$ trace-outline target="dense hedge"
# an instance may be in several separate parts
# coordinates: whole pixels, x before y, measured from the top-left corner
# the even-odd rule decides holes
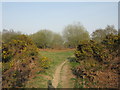
[[[115,52],[118,53],[118,51],[120,48],[120,35],[116,35],[110,34],[111,35],[107,35],[106,37],[102,42],[102,43],[106,48],[107,49],[109,50],[109,53]]]
[[[78,62],[85,59],[92,58],[92,57],[101,62],[102,61],[106,59],[107,58],[107,54],[105,50],[104,52],[104,47],[103,46],[98,44],[94,41],[90,40],[91,41],[85,41],[80,43],[82,44],[79,44],[76,51],[75,50],[75,55],[77,59]]]
[[[84,60],[88,59],[93,58],[98,61],[100,62],[104,62],[102,63],[112,61],[112,59],[113,59],[119,55],[120,43],[120,35],[116,35],[110,34],[111,35],[107,35],[105,39],[100,43],[98,43],[92,40],[88,41],[81,42],[78,46],[76,52],[75,50],[76,61],[79,62],[83,60]]]
[[[39,69],[37,71],[39,70],[40,71],[47,67],[48,67],[48,62],[49,62],[47,58],[42,58],[44,57],[39,56],[39,52],[38,49],[30,39],[25,35],[19,35],[17,39],[15,40],[11,40],[11,42],[7,43],[8,44],[4,43],[2,45],[2,60],[3,66],[2,64],[3,68],[2,67],[3,71],[3,81],[2,85],[3,83],[3,88],[18,87],[24,87],[24,82],[28,80],[28,78],[34,74],[35,69]]]
[[[118,85],[117,81],[117,77],[116,76],[120,75],[120,66],[119,68],[120,62],[119,60],[120,56],[119,52],[120,48],[120,35],[116,35],[110,34],[106,36],[101,43],[97,43],[94,41],[93,40],[81,42],[78,46],[76,52],[75,50],[75,55],[76,59],[75,59],[79,65],[76,65],[78,66],[72,68],[73,74],[75,74],[77,77],[78,84],[79,83],[82,81],[78,79],[86,80],[85,81],[86,86],[88,81],[89,87],[93,87],[93,83],[95,82],[96,84],[95,88],[98,84],[98,87],[105,87],[97,82],[102,82],[101,80],[97,81],[98,76],[100,78],[104,77],[105,76],[100,77],[99,74],[100,73],[101,75],[101,73],[110,78],[106,78],[106,82],[104,82],[106,85],[106,87],[115,87],[115,89]],[[109,74],[105,73],[107,72],[111,74]],[[114,75],[114,77],[111,76]],[[108,84],[111,83],[111,85]]]

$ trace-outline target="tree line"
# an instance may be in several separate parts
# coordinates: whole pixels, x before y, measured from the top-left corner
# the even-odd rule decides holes
[[[106,37],[106,35],[112,34],[117,35],[118,32],[117,31],[113,25],[108,25],[103,29],[97,29],[90,35],[88,31],[86,30],[84,26],[79,23],[74,23],[76,24],[70,24],[66,26],[62,32],[62,34],[56,33],[50,30],[46,29],[39,30],[38,32],[28,35],[27,36],[32,39],[32,40],[36,45],[39,48],[45,49],[46,48],[58,49],[63,48],[76,48],[79,43],[83,41],[92,40],[93,40],[99,43]],[[18,35],[19,35],[23,34],[20,32],[16,32],[13,30],[9,30],[3,29],[2,34],[2,38],[3,42],[8,42],[13,39],[16,39]]]

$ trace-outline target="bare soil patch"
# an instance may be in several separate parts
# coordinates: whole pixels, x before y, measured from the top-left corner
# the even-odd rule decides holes
[[[60,80],[60,74],[62,67],[67,61],[64,61],[63,63],[58,66],[55,72],[54,77],[52,83],[55,88],[57,88],[58,84]]]
[[[72,80],[70,79],[74,77],[74,75],[73,75],[69,65],[67,61],[68,60],[65,61],[58,66],[55,72],[54,77],[52,83],[55,88],[59,87],[58,86],[59,83],[61,87],[59,88],[73,88],[74,87],[73,83],[74,84]]]
[[[74,77],[74,75],[73,75],[69,65],[67,61],[65,65],[64,63],[64,65],[61,72],[61,84],[62,88],[73,88],[74,86],[74,84],[72,80],[70,79]]]

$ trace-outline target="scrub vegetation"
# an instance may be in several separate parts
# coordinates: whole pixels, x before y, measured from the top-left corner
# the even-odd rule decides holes
[[[1,60],[2,66],[2,87],[5,88],[46,88],[50,86],[46,83],[51,80],[53,85],[53,87],[66,88],[119,88],[119,84],[118,82],[120,74],[120,66],[119,68],[120,63],[119,58],[120,60],[120,53],[119,55],[120,45],[120,35],[113,25],[109,25],[107,26],[103,29],[98,29],[96,30],[90,35],[83,25],[79,23],[75,24],[71,24],[65,27],[62,33],[63,34],[56,33],[46,29],[40,30],[38,32],[28,35],[23,34],[20,32],[16,32],[13,30],[8,30],[4,29],[0,34],[2,38],[1,37],[0,43],[3,45],[0,47],[1,51],[1,56],[2,62]],[[56,80],[54,79],[57,78]]]

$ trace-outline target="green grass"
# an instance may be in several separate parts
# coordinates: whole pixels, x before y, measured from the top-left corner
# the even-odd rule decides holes
[[[46,87],[46,83],[44,83],[48,81],[44,78],[40,76],[36,76],[30,80],[31,81],[27,83],[26,87],[29,88],[45,88]]]
[[[68,58],[70,66],[72,67],[70,68],[74,68],[80,65],[80,63],[76,62],[76,60],[75,56],[70,57]]]
[[[66,51],[62,52],[64,51],[58,52],[53,52],[43,51],[39,53],[43,56],[49,57],[48,58],[51,60],[50,67],[46,72],[47,73],[43,73],[50,76],[53,78],[54,77],[52,77],[55,70],[58,65],[64,61],[70,56],[73,55],[73,51]]]
[[[44,76],[45,76],[49,77],[52,81],[54,73],[57,66],[61,64],[63,61],[67,60],[67,58],[73,55],[74,51],[61,51],[57,52],[59,51],[55,52],[45,51],[40,51],[40,55],[43,56],[44,56],[50,59],[51,63],[50,62],[50,67],[48,69],[47,68],[45,72],[39,73],[36,72],[37,77],[35,77],[31,79],[30,78],[30,82],[26,84],[27,89],[28,88],[30,87],[39,88],[47,88],[47,83],[48,79],[44,77],[41,77]],[[43,76],[39,76],[41,75],[42,75]]]

